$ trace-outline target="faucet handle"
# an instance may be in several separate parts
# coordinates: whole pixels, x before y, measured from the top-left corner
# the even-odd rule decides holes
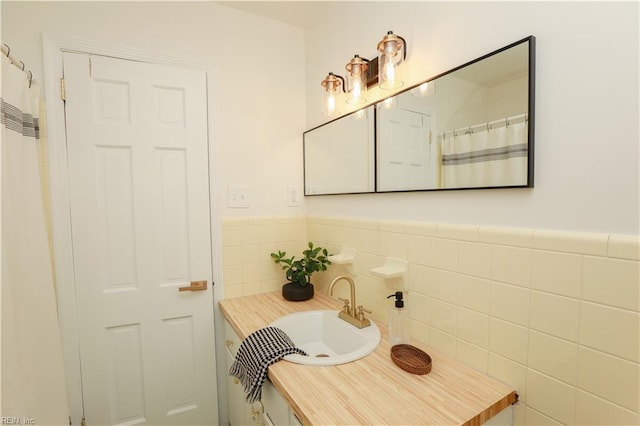
[[[365,312],[370,314],[373,312],[370,310],[365,308],[361,305],[360,304],[357,308],[357,319],[362,320],[366,319],[365,318],[364,314]]]
[[[350,314],[350,309],[349,305],[350,303],[348,299],[342,298],[338,298],[338,300],[342,301],[344,305],[343,306],[343,312],[347,314]]]

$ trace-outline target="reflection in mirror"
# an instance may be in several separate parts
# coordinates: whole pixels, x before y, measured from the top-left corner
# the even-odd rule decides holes
[[[314,195],[356,193],[374,192],[375,188],[374,179],[375,174],[374,167],[374,118],[372,106],[307,131],[303,135],[305,195]]]
[[[533,186],[533,37],[529,37],[453,70],[377,104],[377,192],[394,191]]]

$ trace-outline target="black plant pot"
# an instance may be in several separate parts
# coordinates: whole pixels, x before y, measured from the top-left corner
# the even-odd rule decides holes
[[[308,284],[305,286],[301,286],[290,282],[282,286],[282,294],[284,299],[290,301],[302,301],[311,299],[314,295],[314,289],[313,284]]]

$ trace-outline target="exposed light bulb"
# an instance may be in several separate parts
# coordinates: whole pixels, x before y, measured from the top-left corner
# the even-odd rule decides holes
[[[324,89],[323,93],[323,115],[328,116],[339,115],[338,106],[338,97],[340,94],[340,90],[344,85],[342,77],[329,73],[327,77],[321,82],[321,85]]]
[[[352,93],[354,99],[358,99],[361,97],[362,93],[362,88],[360,82],[360,80],[356,80],[358,81],[355,81],[353,86]]]
[[[383,70],[384,80],[389,87],[394,87],[395,83],[395,67],[392,58],[387,56],[385,61]]]
[[[327,97],[327,113],[330,115],[336,112],[336,100],[334,95],[330,93]]]
[[[406,56],[406,41],[401,37],[396,35],[390,30],[379,43],[377,49],[379,52],[379,74],[379,87],[383,89],[396,89],[400,87],[404,84],[398,77],[396,68],[403,62]]]
[[[362,104],[366,102],[365,96],[366,92],[366,72],[368,68],[368,61],[356,54],[347,64],[345,68],[347,72],[347,86],[348,92],[347,103],[352,104]]]

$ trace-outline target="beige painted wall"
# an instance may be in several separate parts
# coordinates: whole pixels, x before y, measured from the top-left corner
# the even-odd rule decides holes
[[[306,204],[309,215],[371,216],[382,219],[410,220],[638,235],[640,226],[639,80],[639,2],[512,2],[458,1],[384,2],[336,2],[329,19],[320,19],[306,34],[306,117],[308,129],[323,122],[319,84],[329,70],[344,75],[344,66],[355,53],[370,59],[376,55],[376,44],[388,30],[405,37],[409,46],[406,67],[408,85],[434,76],[530,35],[537,39],[536,67],[535,188],[529,189],[429,192],[353,196],[307,197]],[[373,101],[389,95],[378,89],[369,96]]]
[[[214,204],[221,215],[243,215],[258,211],[262,214],[299,214],[300,208],[288,208],[286,201],[286,185],[302,185],[302,157],[301,136],[304,129],[305,88],[304,83],[304,34],[301,28],[258,17],[210,2],[55,2],[10,1],[1,3],[2,19],[2,40],[33,71],[35,84],[43,85],[42,33],[52,33],[143,50],[163,55],[208,62],[214,65],[215,75],[210,87],[215,99],[215,108],[210,113],[215,124],[210,134],[214,164]],[[249,186],[250,209],[227,209],[226,187],[236,184]]]

